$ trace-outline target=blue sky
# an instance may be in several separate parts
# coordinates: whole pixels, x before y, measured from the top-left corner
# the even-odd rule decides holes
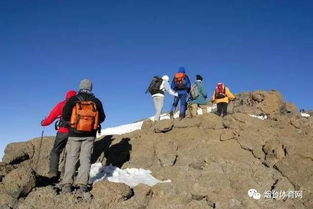
[[[0,86],[2,90],[0,109],[2,121],[0,129],[1,151],[7,143],[14,141],[24,141],[41,135],[40,122],[57,102],[63,99],[65,92],[70,89],[77,89],[81,79],[88,78],[93,81],[95,94],[102,100],[107,114],[107,120],[102,127],[114,126],[131,122],[153,115],[154,111],[151,98],[144,92],[152,76],[168,74],[171,78],[180,66],[184,66],[193,81],[196,74],[200,74],[204,77],[208,91],[212,92],[216,83],[223,80],[234,93],[262,89],[267,90],[276,89],[282,92],[288,101],[296,103],[299,108],[313,109],[312,91],[313,43],[313,3],[309,0],[296,1],[286,0],[251,0],[161,1],[121,1],[43,0],[0,0]],[[165,109],[169,109],[173,98],[167,97]],[[46,135],[54,135],[53,127],[46,128]]]

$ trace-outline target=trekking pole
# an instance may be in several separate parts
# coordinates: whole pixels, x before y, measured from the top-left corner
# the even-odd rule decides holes
[[[39,160],[40,158],[40,156],[42,144],[44,132],[45,127],[44,126],[42,130],[41,137],[39,147],[38,155],[35,169],[36,171],[37,172]]]

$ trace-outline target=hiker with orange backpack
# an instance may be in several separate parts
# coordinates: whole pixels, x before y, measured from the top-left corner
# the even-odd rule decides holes
[[[174,101],[171,109],[170,116],[172,119],[174,115],[174,112],[180,100],[180,110],[179,119],[182,120],[185,116],[186,109],[187,103],[187,98],[190,91],[191,85],[191,83],[189,78],[187,75],[184,67],[180,67],[178,73],[176,73],[174,78],[173,79],[171,84],[171,88],[178,93],[178,96],[174,98]]]
[[[91,165],[91,156],[96,135],[98,129],[100,129],[100,125],[105,119],[105,115],[101,101],[97,98],[96,98],[92,92],[92,84],[90,80],[85,79],[80,82],[80,89],[78,94],[70,99],[64,106],[62,117],[70,125],[70,129],[68,141],[66,148],[67,155],[66,159],[65,170],[61,185],[63,185],[62,192],[67,193],[72,192],[73,178],[75,173],[77,160],[79,159],[80,165],[76,179],[76,185],[78,185],[78,193],[82,193],[87,192],[87,186],[89,178],[89,174]]]
[[[233,100],[236,98],[232,93],[229,88],[224,85],[222,82],[218,83],[213,94],[212,98],[212,102],[216,103],[217,105],[217,115],[222,116],[224,116],[223,117],[227,115],[227,109],[229,101]]]
[[[47,126],[54,122],[56,119],[60,119],[56,126],[57,131],[57,135],[56,135],[53,147],[50,153],[50,158],[48,176],[46,177],[53,178],[58,176],[58,172],[59,162],[60,155],[65,147],[68,139],[69,130],[68,128],[61,117],[64,105],[69,99],[77,94],[75,90],[71,90],[66,93],[65,100],[64,100],[60,102],[52,109],[50,113],[45,119],[41,121],[41,126]]]

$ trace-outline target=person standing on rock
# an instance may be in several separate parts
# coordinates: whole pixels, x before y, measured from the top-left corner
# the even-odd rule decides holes
[[[61,118],[56,128],[58,128],[57,135],[56,135],[53,147],[50,153],[50,159],[48,176],[46,177],[53,178],[58,176],[58,172],[59,162],[60,155],[65,147],[68,139],[69,129],[66,125],[61,117],[64,105],[69,99],[77,94],[75,90],[71,90],[66,93],[65,100],[64,100],[60,102],[52,109],[50,113],[45,119],[41,121],[41,126],[47,126],[54,122],[56,119]]]
[[[188,107],[190,114],[191,117],[193,117],[197,115],[197,111],[199,107],[202,109],[202,114],[208,113],[207,112],[207,102],[208,104],[207,96],[207,92],[205,88],[203,83],[203,79],[201,75],[196,75],[196,81],[191,87],[190,94],[190,98],[188,102]]]
[[[223,117],[227,115],[227,109],[229,101],[233,100],[236,98],[232,93],[229,88],[224,85],[222,82],[218,83],[212,97],[212,102],[217,104],[217,110],[216,114]]]
[[[175,97],[179,96],[178,95],[175,91],[171,89],[169,82],[169,77],[168,75],[164,75],[162,78],[155,76],[157,77],[154,77],[147,91],[149,91],[152,96],[156,112],[154,117],[154,121],[158,121],[160,120],[160,116],[162,112],[163,107],[165,98],[165,93],[167,92],[171,95]]]
[[[191,85],[191,83],[189,78],[187,75],[184,67],[180,67],[178,73],[176,73],[174,78],[173,79],[171,84],[171,88],[175,90],[178,94],[174,99],[170,114],[170,117],[173,118],[174,114],[174,112],[180,100],[180,110],[179,119],[182,120],[185,116],[187,102],[187,98],[190,91]]]
[[[79,159],[80,165],[76,179],[76,185],[79,187],[77,191],[79,193],[87,192],[87,186],[91,164],[91,156],[96,135],[98,129],[100,129],[100,125],[105,119],[105,115],[101,101],[97,98],[96,98],[92,92],[92,84],[90,80],[85,79],[80,82],[79,93],[73,97],[65,104],[62,115],[63,119],[69,123],[71,127],[70,129],[68,141],[66,148],[67,156],[65,166],[65,172],[61,184],[63,185],[62,190],[64,193],[68,193],[72,191],[73,179],[76,168],[76,164]]]

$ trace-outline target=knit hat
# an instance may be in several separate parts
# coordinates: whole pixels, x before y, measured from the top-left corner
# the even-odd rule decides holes
[[[79,87],[80,90],[85,90],[92,91],[92,82],[90,80],[86,79],[85,79],[81,81]]]
[[[161,78],[165,81],[169,81],[169,76],[167,75],[165,75]]]
[[[196,75],[196,80],[201,80],[202,82],[203,79],[201,75]]]
[[[186,73],[186,71],[184,67],[179,67],[179,71],[177,72],[182,73]]]

